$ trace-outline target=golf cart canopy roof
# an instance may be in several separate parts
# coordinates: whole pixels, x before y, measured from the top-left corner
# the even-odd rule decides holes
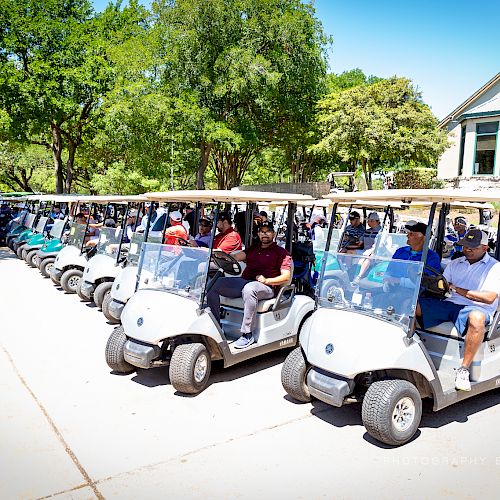
[[[49,195],[51,194],[46,194],[44,195],[39,195],[36,199],[40,201],[51,201],[59,203],[64,202],[74,202],[78,201],[79,197],[78,195],[69,195],[57,194]]]
[[[491,202],[500,201],[500,190],[493,190],[484,192],[453,189],[406,190],[402,189],[400,190],[377,190],[349,193],[331,193],[324,196],[324,198],[341,203],[362,199],[371,202],[378,200],[391,201],[397,201],[408,204],[429,203],[448,203],[454,205],[458,202],[467,204],[469,207],[471,202],[478,203],[478,208],[483,207],[485,202]]]
[[[354,200],[356,201],[342,202],[338,202],[344,205],[352,205],[358,208],[366,207],[375,208],[385,208],[390,205],[393,208],[400,208],[405,207],[408,205],[397,201],[390,201],[374,200],[370,201],[364,200]],[[303,200],[297,202],[297,205],[301,207],[308,207],[312,206],[320,208],[331,208],[336,200],[324,199]],[[274,202],[275,205],[285,205],[287,201],[282,201],[280,202]]]
[[[100,195],[96,196],[92,195],[81,195],[77,197],[77,201],[84,202],[101,204],[110,203],[121,203],[125,204],[129,202],[142,202],[147,200],[141,195]]]
[[[282,193],[235,190],[190,190],[178,191],[156,192],[144,193],[143,198],[152,201],[167,201],[206,202],[238,203],[251,202],[261,203],[285,202],[289,201],[292,202],[307,201],[310,205],[314,200],[312,196],[292,193]]]

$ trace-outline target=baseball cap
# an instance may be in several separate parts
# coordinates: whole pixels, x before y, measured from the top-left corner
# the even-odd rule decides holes
[[[207,216],[203,216],[199,218],[199,223],[203,223],[202,222],[210,225],[211,227],[213,224],[212,219]]]
[[[115,220],[111,218],[107,218],[104,222],[104,226],[107,227],[115,228],[116,226]]]
[[[227,223],[231,223],[232,222],[232,218],[230,212],[224,211],[223,211],[218,214],[217,219],[218,221],[222,221],[225,220],[229,222]]]
[[[138,215],[138,211],[135,209],[131,209],[129,212],[128,217],[136,217]]]
[[[379,214],[376,212],[371,212],[368,216],[368,220],[373,220],[380,221]]]
[[[267,221],[263,222],[258,225],[258,229],[259,231],[264,228],[266,228],[273,232],[274,232],[274,227],[272,223]]]
[[[349,215],[349,219],[360,218],[360,216],[359,212],[355,211],[351,211]]]
[[[423,223],[412,220],[406,223],[405,226],[406,229],[413,232],[419,232],[425,235],[427,228],[427,224]]]
[[[466,218],[462,216],[459,216],[454,219],[454,224],[459,225],[467,226],[468,223],[467,222]]]
[[[488,236],[485,232],[478,229],[472,229],[467,232],[464,237],[457,242],[457,244],[470,248],[475,248],[481,245],[488,245]]]
[[[169,216],[172,220],[177,221],[181,221],[182,219],[182,214],[178,211],[173,211],[171,212],[170,212]]]

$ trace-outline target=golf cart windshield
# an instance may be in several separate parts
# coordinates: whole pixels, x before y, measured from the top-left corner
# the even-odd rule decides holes
[[[210,253],[207,248],[151,243],[143,243],[143,256],[139,270],[140,281],[139,288],[158,289],[174,293],[198,301],[200,300],[206,281]]]
[[[40,218],[37,223],[35,230],[36,233],[42,233],[44,229],[48,219],[48,217],[40,217]]]
[[[70,225],[68,240],[68,244],[73,246],[80,247],[84,239],[86,230],[86,224],[79,224],[72,222]]]
[[[423,266],[422,262],[398,260],[382,257],[367,257],[333,252],[325,254],[326,260],[324,273],[318,285],[318,301],[320,306],[348,310],[398,324],[407,332],[415,312]]]
[[[121,228],[106,228],[100,228],[99,240],[97,246],[97,253],[99,254],[116,255],[121,241],[122,233]]]
[[[30,213],[25,218],[24,226],[29,229],[31,229],[36,218],[36,214]]]
[[[145,233],[143,230],[142,232],[135,232],[131,238],[129,251],[127,255],[127,262],[130,264],[137,264],[139,260],[142,244],[143,246]],[[159,236],[148,235],[148,242],[157,243],[161,243],[163,237]]]
[[[65,220],[56,220],[53,225],[50,231],[50,234],[51,238],[60,239],[62,235],[66,222]]]

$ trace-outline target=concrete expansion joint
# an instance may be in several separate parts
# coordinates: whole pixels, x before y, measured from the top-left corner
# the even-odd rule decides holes
[[[204,451],[216,448],[236,441],[240,441],[274,429],[280,428],[310,418],[314,415],[311,413],[276,424],[258,429],[252,432],[240,435],[240,436],[229,438],[225,440],[207,445],[173,457],[167,460],[146,465],[104,478],[98,480],[94,483],[99,484],[110,480],[129,475],[145,470],[151,470],[157,467],[181,460],[188,457],[195,455]],[[328,411],[329,407],[316,412],[315,415]]]
[[[104,497],[97,488],[95,481],[93,481],[68,444],[60,431],[46,409],[37,397],[24,378],[21,374],[8,350],[0,343],[0,347],[9,361],[17,377],[33,399],[37,405],[68,455],[77,468],[84,479],[85,483],[66,491],[72,491],[86,487],[90,487],[98,499],[104,499]],[[41,497],[46,498],[56,495],[56,493],[47,497]]]

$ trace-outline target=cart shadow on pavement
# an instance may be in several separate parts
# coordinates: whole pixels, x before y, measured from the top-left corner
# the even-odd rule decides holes
[[[257,373],[282,363],[289,351],[276,351],[262,357],[254,358],[241,363],[235,366],[224,368],[222,361],[216,361],[212,362],[212,368],[207,388],[214,384],[229,382]],[[147,369],[138,369],[136,373],[131,380],[139,384],[149,387],[165,386],[170,384],[169,375],[169,366],[164,366],[159,368]],[[176,395],[184,397],[194,397],[197,395],[191,395],[175,392]]]
[[[0,260],[18,259],[17,255],[11,251],[8,247],[1,247],[0,250]]]

